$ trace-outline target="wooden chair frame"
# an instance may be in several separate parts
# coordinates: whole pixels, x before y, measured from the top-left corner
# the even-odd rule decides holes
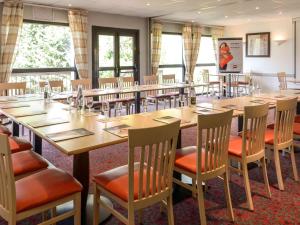
[[[82,85],[83,90],[88,90],[92,89],[91,83],[92,83],[91,79],[79,79],[75,80],[71,80],[71,84],[72,88],[73,91],[77,91],[78,90],[78,86],[81,85]]]
[[[211,87],[214,91],[215,89],[216,84],[220,95],[221,91],[221,83],[220,81],[216,82],[210,81],[210,77],[208,76],[210,76],[209,71],[208,69],[203,69],[201,73],[203,82],[202,89],[202,93],[201,93],[203,96],[204,92],[205,86],[207,90],[206,93],[207,97],[208,97]]]
[[[276,106],[275,118],[274,135],[274,145],[266,145],[267,151],[274,150],[274,159],[279,190],[284,190],[284,187],[280,164],[279,151],[286,151],[290,153],[294,178],[297,182],[299,179],[296,163],[294,151],[294,136],[293,131],[294,119],[296,114],[297,102],[297,98],[286,100],[278,100]]]
[[[168,213],[168,220],[170,225],[174,225],[172,198],[172,182],[175,154],[178,135],[179,132],[180,120],[171,124],[151,128],[133,129],[129,129],[129,139],[128,172],[129,180],[128,185],[129,194],[127,202],[114,195],[97,184],[94,185],[94,225],[98,225],[99,213],[99,207],[102,206],[109,211],[121,221],[126,224],[133,225],[135,224],[134,214],[136,210],[138,210],[140,223],[141,219],[142,209],[151,205],[161,202],[167,207]],[[117,211],[109,206],[99,198],[101,193],[116,201],[120,205],[128,210],[128,218],[126,218]],[[138,175],[139,179],[138,184],[138,198],[134,199],[134,169],[138,170]],[[136,153],[140,153],[139,162],[135,162]],[[144,183],[144,179],[147,181]]]
[[[0,96],[6,96],[21,95],[26,94],[26,82],[19,82],[17,83],[0,83]]]
[[[169,106],[171,109],[172,105],[172,103],[171,101],[173,97],[174,101],[174,107],[176,107],[176,99],[179,95],[179,90],[177,89],[166,89],[165,91],[164,89],[164,94],[168,95],[171,97],[167,100],[169,100]],[[176,82],[176,78],[175,74],[170,74],[166,75],[162,75],[162,80],[163,84],[175,84]]]
[[[220,177],[224,178],[224,188],[226,197],[228,212],[230,220],[234,221],[234,217],[233,212],[229,187],[228,160],[228,148],[231,126],[233,111],[231,110],[226,112],[216,114],[204,115],[198,115],[198,125],[197,150],[197,156],[196,160],[197,166],[197,173],[195,174],[175,166],[174,171],[185,175],[192,178],[192,187],[175,178],[172,180],[177,184],[191,191],[192,191],[194,197],[197,193],[198,198],[199,210],[201,224],[205,225],[206,221],[204,201],[204,196],[202,187],[202,183],[208,180]],[[202,158],[204,152],[204,165],[202,165],[203,159]]]
[[[245,188],[247,199],[248,208],[253,211],[254,209],[251,193],[250,184],[247,165],[252,162],[260,161],[263,173],[265,185],[266,192],[268,197],[271,198],[271,194],[269,184],[267,173],[266,163],[265,148],[265,134],[267,123],[267,118],[269,107],[268,103],[263,105],[253,106],[248,106],[244,108],[243,126],[242,137],[242,157],[237,157],[229,154],[229,159],[236,162],[240,163],[241,169],[230,166],[231,170],[243,175]]]
[[[286,73],[285,72],[281,72],[277,73],[277,75],[279,83],[279,89],[282,90],[287,90],[287,89]]]
[[[52,91],[53,89],[54,88],[59,88],[62,93],[64,89],[64,85],[63,80],[49,80],[48,83],[49,81],[49,85]],[[44,88],[47,82],[48,81],[40,81],[39,83],[39,87],[42,88]]]
[[[56,206],[72,201],[74,202],[74,207],[72,210],[57,216],[55,216],[44,222],[40,223],[40,225],[49,225],[73,216],[74,216],[74,225],[81,225],[81,193],[72,194],[62,199],[55,201],[49,203],[41,206],[18,213],[16,211],[16,195],[15,178],[13,174],[13,170],[11,156],[11,152],[9,146],[7,135],[0,134],[0,145],[2,146],[0,149],[0,216],[9,223],[7,225],[16,225],[17,221],[19,221],[34,215],[45,212],[49,210],[53,210]]]

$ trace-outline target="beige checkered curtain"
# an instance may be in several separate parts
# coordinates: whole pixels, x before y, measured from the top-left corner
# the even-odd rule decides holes
[[[201,37],[201,28],[197,26],[185,25],[183,28],[183,33],[182,31],[183,39],[184,55],[184,59],[186,70],[186,79],[189,81],[193,81],[193,76],[197,61],[200,47]]]
[[[3,7],[2,20],[1,29],[0,64],[0,83],[8,82],[12,72],[12,69],[16,54],[17,50],[16,46],[20,35],[23,22],[23,3],[20,1],[5,1]]]
[[[79,76],[80,79],[86,79],[89,77],[88,74],[88,59],[87,38],[88,33],[87,28],[87,12],[83,10],[69,10],[68,15],[69,20],[69,24],[72,36],[74,48],[75,56],[75,60],[76,66]]]
[[[151,54],[151,59],[152,75],[157,75],[160,61],[161,51],[162,33],[162,25],[159,23],[153,23],[152,26],[152,35]]]
[[[222,38],[224,34],[224,28],[212,28],[211,32],[213,43],[214,52],[215,56],[216,64],[218,60],[218,38]]]

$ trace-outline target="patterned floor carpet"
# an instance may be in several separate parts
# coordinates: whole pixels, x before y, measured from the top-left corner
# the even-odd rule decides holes
[[[300,224],[300,182],[295,182],[293,178],[290,159],[288,153],[284,156],[281,156],[282,168],[285,187],[285,191],[279,191],[277,187],[277,181],[273,161],[268,167],[268,174],[271,187],[272,197],[271,199],[266,198],[262,173],[260,168],[251,169],[249,174],[251,182],[252,193],[255,210],[251,212],[246,209],[246,198],[244,190],[243,178],[233,173],[230,185],[235,217],[235,224],[247,224],[251,225],[268,224]],[[217,179],[208,182],[209,188],[205,195],[205,205],[208,224],[232,224],[228,221],[223,185],[222,181]],[[90,173],[92,175],[123,165],[127,163],[127,143],[117,145],[93,151],[90,155]],[[200,224],[197,201],[191,197],[188,197],[174,205],[175,224],[182,225],[193,225]],[[43,156],[56,166],[71,173],[72,171],[72,157],[67,157],[44,141],[43,146]],[[167,215],[159,212],[159,204],[144,210],[143,219],[143,224],[148,225],[158,225],[167,224]],[[191,128],[183,131],[183,146],[194,145],[196,141],[196,128]],[[20,225],[32,225],[40,222],[40,216],[36,216],[18,223]],[[123,224],[113,217],[109,217],[103,224],[108,225]],[[300,172],[300,150],[296,154],[298,169]],[[72,224],[72,219],[59,224],[68,225]],[[126,215],[126,212],[119,206],[114,206]],[[0,221],[0,225],[7,224],[3,221]],[[235,133],[236,126],[236,122],[235,125],[233,131]]]

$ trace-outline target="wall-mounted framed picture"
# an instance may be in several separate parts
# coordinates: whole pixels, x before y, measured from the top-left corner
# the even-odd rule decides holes
[[[270,53],[271,47],[270,48],[271,33],[269,32],[265,32],[261,33],[247,33],[246,36],[246,57],[270,57]]]

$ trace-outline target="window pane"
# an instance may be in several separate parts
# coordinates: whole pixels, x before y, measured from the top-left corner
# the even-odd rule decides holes
[[[120,66],[132,66],[134,65],[133,54],[134,51],[133,46],[133,37],[125,36],[120,36]]]
[[[121,70],[120,72],[120,76],[123,77],[133,77],[134,75],[134,71],[130,69],[126,70]]]
[[[114,67],[114,36],[108,35],[99,35],[99,67]]]
[[[213,41],[211,37],[201,37],[201,41],[199,54],[198,55],[197,64],[215,63],[216,63],[216,60],[213,45]]]
[[[99,77],[102,78],[109,78],[114,77],[114,71],[112,70],[109,70],[105,71],[99,71]]]
[[[182,64],[182,58],[183,54],[182,45],[182,37],[181,35],[167,34],[163,34],[162,37],[162,47],[161,52],[160,65],[177,64]]]
[[[24,23],[22,29],[16,59],[13,68],[18,69],[41,68],[59,68],[74,67],[74,56],[71,38],[70,30],[68,26],[51,25],[47,24],[28,23]]]
[[[162,75],[166,75],[175,74],[175,77],[176,81],[181,82],[182,82],[182,77],[183,71],[182,67],[178,67],[176,68],[159,68],[159,74]]]

